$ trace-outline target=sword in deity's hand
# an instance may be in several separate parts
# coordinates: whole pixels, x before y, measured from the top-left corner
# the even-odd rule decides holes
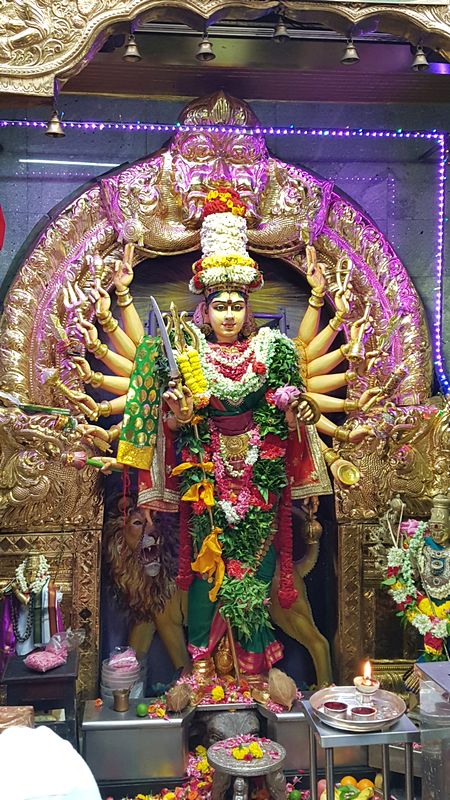
[[[169,365],[170,378],[176,382],[176,389],[181,393],[180,404],[180,410],[184,412],[188,410],[188,408],[181,378],[181,374],[177,364],[173,350],[163,318],[157,302],[152,295],[150,299],[157,324],[159,328],[165,352]]]

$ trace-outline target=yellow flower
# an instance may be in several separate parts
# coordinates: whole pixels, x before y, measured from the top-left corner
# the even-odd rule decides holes
[[[164,797],[167,800],[175,800],[175,793],[173,792],[169,792],[165,794]]]
[[[247,755],[249,751],[247,747],[245,747],[239,746],[241,747],[236,747],[232,749],[232,756],[237,760],[243,760],[246,755]]]
[[[197,768],[202,774],[206,774],[210,772],[210,768],[209,763],[206,758],[204,758],[199,761],[197,765]]]
[[[165,715],[165,709],[161,707],[158,707],[156,711],[156,716],[159,718],[163,718]]]
[[[215,686],[212,691],[211,695],[214,700],[219,701],[224,699],[225,695],[223,688],[220,686]]]
[[[437,616],[436,617],[441,620],[446,620],[448,617],[448,613],[447,613],[450,608],[450,602],[448,601],[441,604],[435,603],[431,604],[428,598],[423,598],[420,602],[418,606],[419,610],[424,614],[431,617]]]
[[[257,742],[252,742],[249,746],[249,752],[256,758],[262,758],[264,754],[261,747],[260,746]]]
[[[202,756],[206,755],[207,749],[202,745],[198,745],[195,749],[196,756],[197,755]]]

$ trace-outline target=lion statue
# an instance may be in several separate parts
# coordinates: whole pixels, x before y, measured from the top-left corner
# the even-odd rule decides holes
[[[183,628],[185,620],[185,593],[179,591],[175,584],[178,544],[176,515],[145,511],[137,506],[136,495],[114,498],[103,531],[103,563],[117,599],[122,607],[127,608],[129,620],[128,644],[134,648],[138,658],[143,658],[149,650],[154,634],[158,633],[176,669],[190,664],[186,647]]]

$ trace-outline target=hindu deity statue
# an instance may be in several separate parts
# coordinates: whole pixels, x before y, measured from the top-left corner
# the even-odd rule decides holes
[[[14,578],[0,591],[3,596],[0,651],[0,659],[5,658],[14,653],[23,656],[29,653],[36,647],[47,644],[54,634],[64,629],[60,606],[62,594],[51,577],[48,563],[44,555],[29,555],[16,569]]]
[[[161,317],[159,322],[162,339],[146,336],[131,296],[133,245],[126,245],[124,259],[116,263],[115,286],[123,327],[112,317],[109,294],[99,286],[89,295],[98,319],[116,351],[99,341],[96,327],[80,314],[78,325],[89,351],[116,374],[93,373],[85,359],[75,359],[82,379],[119,396],[97,404],[87,394],[80,400],[94,422],[100,415],[123,413],[122,423],[109,431],[94,425],[85,427],[85,436],[109,443],[118,438],[117,458],[104,457],[104,472],[119,465],[139,469],[139,505],[150,511],[180,511],[179,588],[188,591],[188,649],[195,665],[208,661],[225,633],[231,637],[239,667],[249,674],[265,672],[284,655],[281,644],[275,638],[269,612],[272,579],[279,561],[278,605],[288,613],[300,600],[306,628],[321,637],[295,586],[292,558],[292,501],[332,492],[326,464],[337,482],[355,479],[355,468],[317,435],[321,432],[343,442],[359,442],[372,431],[362,424],[345,431],[323,416],[323,411],[348,409],[348,402],[325,394],[346,378],[326,375],[345,355],[343,348],[327,353],[349,309],[351,264],[345,258],[339,266],[339,285],[334,297],[336,313],[325,328],[318,333],[327,280],[311,246],[306,249],[311,297],[295,343],[271,327],[257,327],[248,302],[249,294],[262,286],[264,279],[255,260],[247,253],[247,204],[231,185],[219,184],[206,195],[202,213],[201,240],[202,257],[194,263],[190,291],[202,297],[191,321],[173,309],[167,329]],[[319,682],[330,678],[329,654],[315,664]],[[355,328],[355,341],[359,340],[366,317]],[[352,404],[366,403],[371,390]]]
[[[388,568],[387,577],[384,582],[395,602],[398,610],[406,619],[424,638],[424,649],[426,658],[436,659],[449,658],[447,640],[450,633],[449,615],[450,611],[450,499],[448,495],[438,494],[433,499],[433,505],[429,521],[408,520],[400,524],[398,540],[388,553]]]

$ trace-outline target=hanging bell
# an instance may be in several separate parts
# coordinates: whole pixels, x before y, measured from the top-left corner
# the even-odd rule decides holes
[[[352,40],[348,40],[345,50],[340,60],[342,64],[348,65],[356,63],[359,61],[359,56],[355,46]]]
[[[212,49],[212,45],[209,40],[207,35],[204,35],[201,42],[199,43],[198,50],[196,54],[195,58],[200,61],[207,61],[214,60],[216,56],[215,55]]]
[[[122,60],[126,62],[133,63],[137,62],[142,60],[142,56],[140,52],[133,33],[128,36],[127,46],[122,56]]]
[[[291,37],[284,22],[281,17],[279,17],[275,28],[272,36],[273,40],[277,43],[284,43]]]
[[[419,45],[416,49],[415,55],[410,68],[414,71],[425,71],[429,68],[429,63],[424,52],[423,47]]]
[[[60,137],[64,137],[65,133],[63,129],[59,115],[56,109],[55,109],[47,125],[47,128],[45,132],[46,135],[51,136],[55,138]]]

